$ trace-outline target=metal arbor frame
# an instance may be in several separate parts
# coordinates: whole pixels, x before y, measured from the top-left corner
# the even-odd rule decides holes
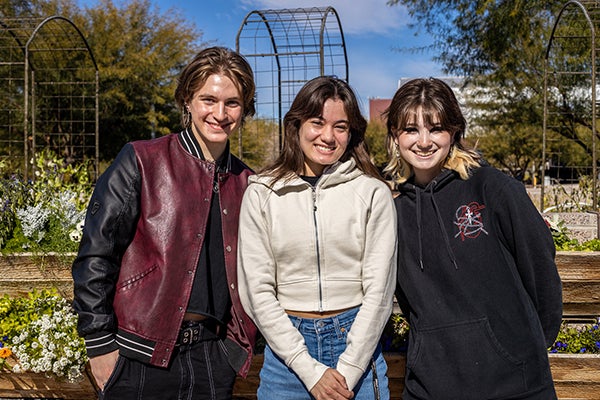
[[[93,162],[95,179],[98,173],[98,143],[99,139],[98,92],[99,79],[97,65],[87,42],[79,29],[68,19],[57,15],[46,18],[14,18],[0,19],[0,89],[3,95],[0,101],[0,159],[23,160],[22,169],[25,177],[33,177],[36,156],[43,149],[50,149],[69,162],[88,160]]]
[[[543,152],[543,168],[549,163],[551,157],[560,160],[560,152],[549,153],[548,149],[551,138],[550,132],[585,132],[584,136],[573,135],[574,139],[591,153],[592,197],[592,209],[597,211],[597,182],[598,178],[596,145],[597,139],[596,121],[598,117],[597,110],[598,89],[597,62],[600,50],[596,38],[596,31],[600,26],[600,1],[567,1],[557,16],[548,44],[545,57],[544,80]],[[543,178],[541,184],[540,210],[544,210],[545,183]],[[589,171],[589,166],[580,168]]]
[[[317,76],[334,75],[348,82],[348,65],[346,49],[341,22],[335,9],[331,7],[266,10],[256,10],[248,13],[239,28],[236,39],[236,50],[245,56],[253,67],[257,89],[257,118],[269,120],[278,125],[276,138],[272,138],[277,144],[274,148],[278,153],[282,145],[282,119],[300,88],[309,80]],[[242,155],[242,144],[240,135],[239,154]]]

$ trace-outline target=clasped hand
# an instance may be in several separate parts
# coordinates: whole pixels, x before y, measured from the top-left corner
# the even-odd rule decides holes
[[[317,400],[346,399],[350,399],[354,397],[354,393],[348,389],[344,376],[340,374],[336,369],[328,368],[323,375],[310,391],[311,395]]]

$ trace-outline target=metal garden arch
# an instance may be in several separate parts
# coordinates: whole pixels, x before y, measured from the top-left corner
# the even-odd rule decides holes
[[[597,111],[598,87],[598,44],[596,38],[596,32],[600,26],[600,1],[568,1],[561,9],[555,21],[545,54],[544,85],[543,148],[542,158],[544,163],[543,168],[547,170],[551,162],[561,167],[560,161],[562,149],[551,145],[558,136],[564,138],[571,136],[572,142],[585,150],[591,159],[586,164],[570,168],[571,173],[576,173],[578,177],[591,174],[592,182],[592,209],[597,211],[597,183],[598,179],[597,162],[597,134],[596,121],[598,117]],[[544,200],[546,180],[542,179],[541,186],[540,209],[544,211]]]
[[[282,120],[296,94],[303,84],[316,76],[333,75],[348,82],[348,62],[342,26],[337,11],[333,7],[266,10],[256,10],[247,14],[240,27],[236,37],[236,50],[245,56],[253,67],[257,88],[257,118],[269,121],[277,125],[272,140],[272,153],[278,153],[282,145]],[[241,135],[239,145],[239,154],[243,155]]]
[[[0,89],[3,95],[0,101],[0,159],[22,160],[22,169],[25,176],[32,178],[36,154],[47,147],[69,162],[91,160],[93,164],[95,179],[98,173],[98,143],[99,139],[98,92],[99,83],[98,68],[89,46],[80,30],[69,19],[59,16],[53,16],[46,18],[14,18],[0,19]]]

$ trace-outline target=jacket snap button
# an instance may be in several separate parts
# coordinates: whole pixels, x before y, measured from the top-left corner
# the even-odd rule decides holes
[[[226,215],[228,214],[228,210],[227,209],[223,209],[223,214]]]
[[[231,246],[227,245],[229,246],[226,246],[226,250],[227,252],[231,252]]]
[[[236,289],[235,288],[235,284],[234,283],[230,283],[232,284],[230,285],[232,290]]]

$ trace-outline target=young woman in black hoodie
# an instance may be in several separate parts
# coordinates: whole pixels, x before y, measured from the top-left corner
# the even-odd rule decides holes
[[[485,164],[478,153],[463,142],[466,122],[452,89],[440,79],[413,79],[398,89],[387,111],[387,142],[390,160],[387,170],[393,177],[399,191],[396,203],[399,233],[397,299],[410,325],[406,378],[403,399],[467,400],[500,399],[556,399],[546,348],[555,341],[562,319],[562,296],[561,283],[555,263],[555,249],[550,231],[520,182]]]

